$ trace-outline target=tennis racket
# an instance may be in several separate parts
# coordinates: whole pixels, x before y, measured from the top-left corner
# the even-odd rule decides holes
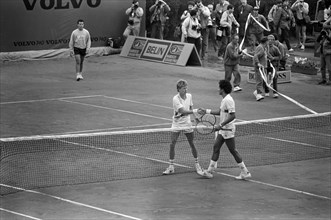
[[[199,122],[196,125],[196,129],[199,134],[203,134],[206,135],[214,132],[215,129],[216,119],[215,115],[209,114],[204,114],[199,118]]]
[[[199,134],[207,135],[212,133],[216,131],[215,130],[216,119],[215,115],[207,114],[206,114],[202,116],[199,121],[196,125],[196,129]],[[222,128],[219,130],[232,131],[232,129],[228,129]]]

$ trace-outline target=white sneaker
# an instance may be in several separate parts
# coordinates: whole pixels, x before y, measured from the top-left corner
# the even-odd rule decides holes
[[[174,167],[175,166],[171,165],[163,172],[163,175],[167,175],[171,174],[175,172]]]
[[[273,98],[278,98],[280,96],[276,93],[274,93],[273,96]]]
[[[265,93],[265,97],[269,97],[271,95],[269,93]]]
[[[241,172],[239,176],[235,177],[236,179],[241,180],[248,178],[251,178],[251,176],[250,172],[244,173],[246,172]]]
[[[211,173],[206,170],[203,171],[203,176],[210,179],[213,178],[213,174]]]
[[[265,98],[260,94],[257,94],[256,96],[256,100],[259,101]]]
[[[300,48],[301,50],[305,50],[305,46],[302,44]]]
[[[238,86],[235,86],[233,89],[234,92],[241,91],[243,89]]]
[[[293,48],[291,48],[287,51],[292,52],[294,51]]]
[[[203,170],[200,165],[199,163],[195,163],[196,172],[200,175],[203,176]]]
[[[77,73],[76,79],[77,81],[82,80],[83,80],[83,77],[81,73]]]

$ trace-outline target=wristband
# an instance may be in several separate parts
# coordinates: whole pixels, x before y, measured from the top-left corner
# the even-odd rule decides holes
[[[197,113],[198,111],[198,109],[193,109],[193,113]]]
[[[209,114],[211,114],[211,109],[206,109],[206,113]]]

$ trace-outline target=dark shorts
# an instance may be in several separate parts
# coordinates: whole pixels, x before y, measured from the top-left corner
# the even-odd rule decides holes
[[[297,26],[306,26],[307,25],[305,19],[300,19],[302,20],[296,19],[296,22]]]
[[[74,54],[77,55],[85,56],[86,54],[86,48],[84,49],[74,47]]]

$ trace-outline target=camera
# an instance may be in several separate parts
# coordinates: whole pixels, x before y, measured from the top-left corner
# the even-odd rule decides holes
[[[130,19],[129,18],[128,23],[129,25],[133,25],[134,23],[134,21]]]

